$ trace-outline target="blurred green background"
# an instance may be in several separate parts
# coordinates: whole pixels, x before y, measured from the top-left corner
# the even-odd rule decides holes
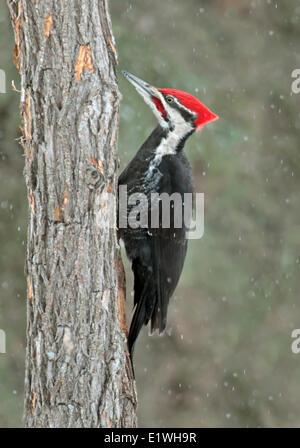
[[[189,140],[186,149],[193,167],[197,191],[205,193],[205,232],[202,240],[191,240],[183,274],[169,308],[168,331],[164,337],[149,337],[145,328],[136,346],[135,363],[139,402],[138,414],[140,427],[179,427],[271,427],[300,427],[300,356],[291,352],[291,330],[300,327],[299,292],[300,288],[299,213],[300,163],[300,94],[291,94],[292,71],[300,66],[300,5],[298,0],[283,2],[272,0],[163,0],[142,1],[110,0],[110,8],[119,57],[119,73],[125,69],[159,87],[177,88],[192,93],[221,117]],[[27,209],[25,185],[22,175],[23,165],[22,149],[19,143],[19,95],[11,90],[11,80],[19,86],[19,77],[12,63],[13,36],[5,3],[0,4],[0,66],[7,74],[7,94],[0,94],[0,238],[0,326],[7,334],[7,354],[0,354],[0,427],[22,426],[26,287],[23,271],[26,240]],[[157,123],[151,112],[129,84],[119,75],[122,96],[119,145],[122,170]],[[128,266],[128,321],[131,317],[132,296],[132,277]]]

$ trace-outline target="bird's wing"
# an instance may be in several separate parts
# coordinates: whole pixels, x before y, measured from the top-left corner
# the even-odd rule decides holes
[[[154,235],[153,240],[153,244],[154,260],[157,260],[157,265],[154,269],[157,287],[157,300],[151,318],[151,332],[157,329],[161,333],[165,330],[167,321],[167,311],[170,297],[171,297],[178,283],[183,267],[187,249],[187,240],[184,238],[178,238],[178,234],[173,233],[171,238],[170,236],[166,237],[163,233],[159,235]]]
[[[151,331],[157,329],[161,333],[165,330],[167,321],[167,312],[169,300],[175,289],[182,271],[187,249],[186,228],[175,228],[174,222],[175,208],[170,208],[170,228],[162,228],[161,213],[159,213],[159,227],[154,229],[150,223],[144,232],[132,232],[127,233],[127,253],[132,262],[132,268],[134,275],[134,303],[135,309],[130,328],[128,340],[129,349],[132,356],[135,342],[143,325],[151,321]],[[163,176],[155,187],[157,192],[171,194],[178,189],[172,183],[171,173],[165,168]],[[184,191],[192,191],[192,185],[187,184]]]

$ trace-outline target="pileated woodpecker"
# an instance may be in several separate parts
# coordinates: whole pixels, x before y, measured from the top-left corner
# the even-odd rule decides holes
[[[195,97],[185,92],[173,89],[161,89],[150,85],[146,82],[127,72],[123,71],[123,75],[135,88],[152,110],[158,121],[158,125],[141,147],[133,159],[119,177],[119,186],[126,185],[128,195],[141,192],[149,198],[152,193],[166,193],[170,195],[178,192],[183,199],[184,193],[193,193],[193,183],[192,170],[183,148],[187,138],[207,123],[219,118]],[[178,228],[175,224],[174,208],[170,208],[170,228],[163,228],[160,212],[159,217],[159,226],[153,227],[149,221],[146,226],[137,228],[119,228],[119,233],[124,242],[127,255],[131,261],[134,275],[134,305],[135,309],[129,332],[128,341],[129,351],[132,359],[134,345],[142,326],[151,320],[151,332],[157,328],[161,334],[165,329],[167,321],[167,311],[169,300],[177,285],[183,266],[187,249],[186,228],[185,224]],[[126,212],[128,217],[130,211],[130,206]],[[184,210],[184,201],[182,201],[182,210]]]

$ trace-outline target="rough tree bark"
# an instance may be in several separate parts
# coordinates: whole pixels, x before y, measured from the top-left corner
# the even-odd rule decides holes
[[[116,54],[109,15],[107,0],[8,0],[15,36],[14,60],[21,74],[21,111],[24,123],[23,142],[25,153],[25,179],[28,193],[29,219],[26,270],[28,291],[26,372],[25,385],[25,425],[31,427],[136,427],[136,393],[126,346],[126,326],[124,314],[124,291],[121,284],[118,292],[118,271],[122,281],[122,266],[119,256],[115,225],[108,225],[110,215],[115,220],[114,202],[108,199],[107,193],[116,194],[117,158],[117,139],[120,97],[116,79]]]

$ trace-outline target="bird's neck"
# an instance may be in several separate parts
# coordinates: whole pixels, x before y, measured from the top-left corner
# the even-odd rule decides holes
[[[148,155],[148,165],[145,180],[150,182],[156,172],[155,178],[158,182],[160,176],[157,176],[157,170],[164,156],[177,155],[182,150],[187,139],[194,131],[193,126],[177,126],[166,128],[159,125],[153,132],[144,144],[149,149],[150,147],[150,158]]]
[[[179,124],[170,126],[167,128],[162,128],[159,125],[160,130],[154,150],[154,157],[157,159],[161,159],[163,156],[175,154],[182,150],[188,137],[192,135],[195,129],[190,123],[181,123]]]

